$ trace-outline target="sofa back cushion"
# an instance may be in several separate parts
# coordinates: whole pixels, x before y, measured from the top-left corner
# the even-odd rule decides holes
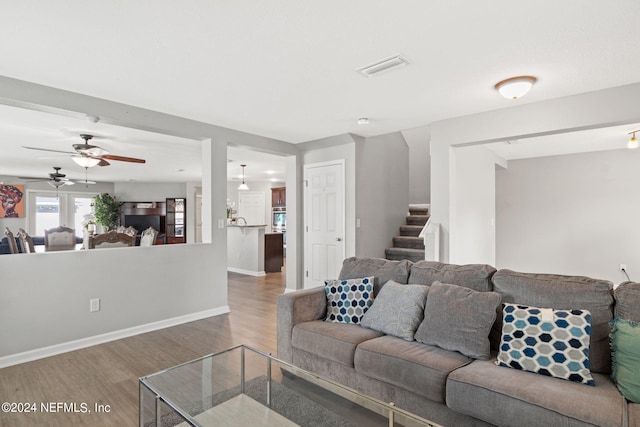
[[[482,264],[475,264],[459,265],[428,261],[419,261],[411,266],[410,274],[407,283],[416,284],[430,285],[436,281],[466,287],[478,291],[491,291],[492,287],[491,278],[496,271],[493,266]]]
[[[610,373],[611,362],[609,342],[610,322],[613,318],[613,285],[610,281],[594,279],[580,276],[570,276],[547,274],[522,273],[504,269],[495,273],[492,279],[494,290],[502,295],[502,302],[519,304],[561,310],[588,310],[592,316],[592,327],[590,345],[590,368],[591,372]],[[496,349],[499,343],[503,315],[499,306],[499,314],[496,319],[492,332],[492,344]]]
[[[630,282],[623,282],[615,290],[614,294],[616,303],[615,306],[615,316],[627,320],[636,322],[640,322],[640,283]]]
[[[387,281],[392,280],[401,284],[406,284],[408,279],[412,263],[407,260],[397,261],[375,258],[367,258],[351,257],[343,260],[343,265],[338,278],[342,280],[354,279],[372,276],[374,277],[374,297],[378,293],[380,289]]]

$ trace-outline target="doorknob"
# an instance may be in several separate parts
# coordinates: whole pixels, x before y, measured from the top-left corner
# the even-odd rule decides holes
[[[342,238],[338,237],[337,236],[336,241],[340,242],[341,240],[342,242]]]

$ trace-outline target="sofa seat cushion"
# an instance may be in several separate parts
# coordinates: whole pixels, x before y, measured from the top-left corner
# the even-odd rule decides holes
[[[629,403],[628,408],[628,426],[631,427],[640,427],[640,404],[634,403]]]
[[[445,387],[447,376],[456,369],[466,365],[472,360],[457,352],[444,350],[438,347],[404,340],[393,336],[385,336],[363,342],[357,347],[355,355],[355,368],[358,373],[393,385],[415,393],[430,400],[441,403],[445,403]]]
[[[344,365],[350,367],[354,367],[354,357],[357,345],[363,342],[382,336],[382,333],[353,324],[344,324],[327,322],[320,320],[301,323],[293,327],[292,338],[292,346],[296,348],[318,356]]]
[[[478,360],[451,373],[447,380],[446,391],[446,403],[451,409],[496,425],[505,426],[546,425],[572,425],[623,426],[624,409],[626,402],[607,375],[594,373],[595,387],[517,370],[496,366],[494,361],[482,361]]]

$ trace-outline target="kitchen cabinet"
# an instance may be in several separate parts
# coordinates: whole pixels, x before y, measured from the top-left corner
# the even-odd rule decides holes
[[[166,198],[166,217],[165,221],[166,225],[165,229],[166,231],[166,242],[169,244],[182,243],[186,243],[186,198]]]
[[[286,187],[281,187],[277,188],[273,188],[271,189],[272,193],[272,207],[285,207],[286,205]]]

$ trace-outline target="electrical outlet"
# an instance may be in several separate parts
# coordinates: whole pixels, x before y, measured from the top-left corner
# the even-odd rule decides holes
[[[100,311],[100,298],[96,298],[94,299],[90,299],[90,312],[95,312]]]
[[[619,269],[621,271],[626,271],[627,267],[626,264],[620,264]]]

